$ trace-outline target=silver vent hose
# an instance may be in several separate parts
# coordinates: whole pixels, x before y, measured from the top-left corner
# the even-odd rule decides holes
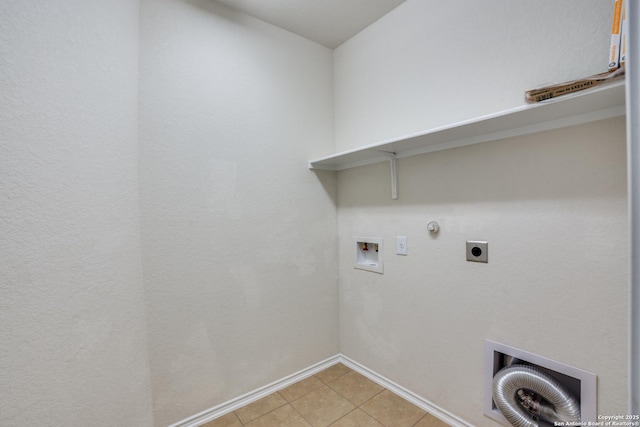
[[[542,371],[531,366],[515,364],[502,369],[493,377],[492,393],[494,402],[499,410],[514,427],[538,427],[537,417],[552,424],[556,421],[567,423],[568,422],[580,422],[580,405],[576,398],[555,379]],[[539,400],[538,396],[543,397],[549,404]]]

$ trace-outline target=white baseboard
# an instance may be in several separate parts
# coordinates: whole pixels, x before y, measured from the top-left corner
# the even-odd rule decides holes
[[[327,368],[340,362],[340,355],[338,354],[279,380],[226,402],[201,412],[169,426],[170,427],[198,427],[206,423],[251,403],[279,390],[283,389],[297,382],[315,374]]]
[[[473,427],[473,425],[454,415],[430,401],[421,397],[390,380],[382,376],[345,356],[341,354],[339,356],[339,362],[364,376],[406,400],[453,427]]]
[[[338,363],[341,363],[401,397],[453,427],[473,427],[473,425],[467,422],[429,401],[404,388],[399,385],[341,354],[338,354],[270,384],[204,411],[169,426],[170,427],[197,427],[260,399],[272,393],[285,388],[292,384],[304,379]]]

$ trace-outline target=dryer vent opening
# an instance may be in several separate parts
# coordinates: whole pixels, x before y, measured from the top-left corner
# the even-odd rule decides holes
[[[596,376],[591,373],[530,353],[488,340],[485,340],[485,387],[484,410],[485,415],[506,426],[525,427],[548,427],[564,423],[569,426],[596,420]]]

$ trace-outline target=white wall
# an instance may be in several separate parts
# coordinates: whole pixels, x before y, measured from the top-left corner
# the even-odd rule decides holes
[[[205,0],[142,0],[140,16],[135,1],[0,1],[0,261],[0,425],[19,426],[47,422],[58,425],[167,425],[252,390],[341,351],[476,425],[491,425],[481,412],[482,344],[486,337],[595,372],[599,380],[599,413],[626,413],[626,212],[624,130],[618,119],[399,160],[400,201],[389,201],[387,163],[331,174],[308,172],[305,161],[334,151],[332,119],[334,98],[337,148],[344,149],[519,105],[524,90],[549,80],[563,80],[604,70],[610,3],[595,1],[528,3],[492,0],[479,3],[409,1],[334,52],[333,84],[331,50]],[[409,235],[409,257],[388,255],[384,276],[352,269],[352,234],[379,235],[392,243],[396,234]],[[490,241],[490,264],[470,264],[463,260],[463,240],[477,238]],[[424,229],[432,218],[442,223],[441,235],[432,239]],[[440,47],[445,38],[457,54],[444,56]],[[140,75],[138,71],[138,17],[140,21]],[[543,313],[527,302],[529,298],[545,306]],[[340,303],[338,299],[337,249],[339,257]],[[454,65],[433,66],[449,58]],[[339,193],[336,230],[336,182]]]
[[[624,119],[612,119],[584,125],[398,160],[399,201],[390,200],[388,163],[382,163],[338,172],[339,281],[340,285],[340,346],[343,353],[476,426],[496,424],[482,415],[484,339],[490,339],[590,371],[598,375],[598,414],[627,412],[627,329],[628,325],[626,165]],[[481,3],[408,1],[335,51],[336,136],[339,150],[394,137],[520,105],[524,91],[544,81],[568,79],[605,70],[611,3],[598,1],[538,2],[531,4],[493,0]],[[384,276],[353,269],[353,240],[355,235],[384,237],[386,246]],[[465,240],[489,241],[489,264],[465,262]],[[440,45],[449,40],[453,49],[452,65],[438,67]],[[409,256],[394,255],[396,235],[408,236]],[[435,239],[426,230],[427,222],[437,220],[443,228]],[[491,47],[508,29],[513,32],[497,48]],[[443,31],[455,22],[453,32]],[[440,31],[428,31],[434,24]],[[446,87],[456,87],[447,95]]]
[[[564,81],[606,71],[611,27],[612,2],[598,0],[542,1],[530,2],[503,0],[472,2],[462,0],[440,1],[408,0],[380,20],[335,50],[335,107],[336,145],[340,151],[492,113],[524,104],[524,91],[546,83]]]
[[[151,426],[152,415],[140,250],[137,165],[137,115],[138,3],[127,0],[54,1],[0,1],[0,216],[0,404],[0,425],[19,427],[29,425]]]
[[[477,426],[494,423],[482,415],[484,339],[490,339],[598,374],[598,414],[626,412],[628,294],[626,266],[627,244],[624,119],[613,119],[583,126],[429,154],[398,161],[399,201],[390,201],[388,186],[388,165],[383,163],[339,172],[340,298],[341,352]],[[352,269],[353,235],[384,237],[386,247],[384,276]],[[465,262],[465,240],[487,240],[489,244],[489,264]],[[394,254],[396,235],[408,236],[409,255],[404,257]],[[426,224],[434,219],[441,224],[441,232],[433,239],[426,230]]]
[[[156,425],[168,425],[291,374],[338,352],[335,175],[316,175],[305,167],[308,159],[332,149],[332,91],[331,50],[209,1],[143,0],[141,10],[140,125],[144,266],[149,320],[150,352]]]

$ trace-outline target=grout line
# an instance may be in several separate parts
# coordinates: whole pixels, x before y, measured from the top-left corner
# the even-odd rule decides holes
[[[391,392],[435,417],[452,427],[473,427],[471,424],[452,414],[446,410],[419,396],[394,382],[356,362],[343,354],[340,354],[340,363],[341,363],[377,383]]]
[[[314,388],[290,401],[289,400],[285,398],[285,400],[289,403],[295,402],[296,401],[321,388],[326,385],[326,384],[314,375],[311,376],[290,385],[289,387],[293,386],[302,382],[312,377],[318,381],[323,385],[317,386],[319,387]]]
[[[340,362],[340,355],[338,354],[276,381],[216,406],[191,416],[183,420],[170,425],[169,427],[196,427],[214,420],[220,417],[256,401],[276,391],[280,390],[309,377],[320,371],[324,370]]]
[[[387,388],[383,387],[380,391],[376,393],[360,405],[361,406],[365,405],[366,403],[370,401],[377,396],[382,393],[386,390],[388,390]],[[367,413],[363,408],[362,410]]]
[[[417,421],[416,422],[413,426],[414,426],[414,427],[429,415],[430,415],[435,418],[437,418],[428,412],[426,414]]]
[[[440,420],[452,427],[472,427],[465,423],[438,407],[425,400],[343,355],[338,355],[337,362],[335,357],[315,365],[313,370],[309,368],[300,372],[296,381],[288,381],[288,385],[280,381],[281,388],[272,387],[270,392],[255,399],[246,399],[244,405],[236,407],[227,413],[232,413],[243,427],[281,408],[288,406],[308,424],[313,427],[312,422],[301,414],[292,404],[294,402],[316,391],[326,387],[355,407],[339,418],[331,422],[328,427],[349,415],[358,409],[381,425],[386,426],[383,422],[367,411],[362,407],[386,390],[399,397],[403,400],[417,407],[426,413],[411,425],[414,427],[428,415]],[[379,385],[383,388],[358,405],[352,402],[329,384],[336,381],[353,372],[354,372]],[[237,411],[248,406],[253,403],[272,394],[276,394],[284,400],[283,404],[261,415],[245,424],[238,415]],[[321,385],[290,401],[279,392],[312,377],[315,378]],[[315,376],[339,363],[346,367],[348,371],[326,382]],[[266,393],[268,388],[259,389]],[[179,427],[178,423],[169,427]],[[182,427],[190,427],[195,425],[190,424]],[[293,375],[286,378],[293,380]],[[446,418],[452,418],[453,423]]]
[[[288,404],[287,400],[281,395],[276,391],[260,399],[239,408],[233,411],[233,412],[243,425],[243,427],[248,424],[284,406]],[[284,403],[262,414],[257,417],[250,420],[245,424],[240,417],[237,412],[242,409],[247,407],[257,402],[262,399],[264,399],[275,394],[279,394],[278,395],[284,402]]]
[[[304,417],[304,415],[299,412],[293,405],[289,404],[294,411],[306,422],[311,426],[313,426],[313,425],[309,420]]]
[[[339,421],[346,417],[350,414],[359,409],[359,408],[357,405],[355,408],[350,411],[346,414],[337,419],[327,426],[328,427],[330,427]]]

